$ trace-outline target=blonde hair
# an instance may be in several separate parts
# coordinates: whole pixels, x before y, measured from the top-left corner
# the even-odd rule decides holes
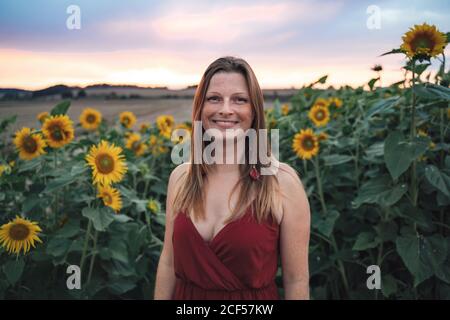
[[[239,164],[240,178],[233,188],[228,201],[228,206],[232,195],[240,186],[240,191],[236,207],[231,209],[232,213],[225,223],[229,222],[242,216],[251,204],[256,221],[260,222],[271,217],[275,219],[274,212],[280,208],[278,178],[274,175],[261,175],[258,181],[253,180],[249,174],[252,168],[249,162],[249,149],[246,142],[245,157],[245,164]],[[250,102],[255,115],[251,126],[257,133],[261,129],[265,129],[264,107],[263,95],[255,75],[249,64],[241,58],[227,56],[218,59],[211,63],[204,73],[198,86],[194,97],[192,121],[201,121],[201,114],[207,90],[213,75],[219,72],[236,72],[242,74],[246,80],[248,88]],[[188,215],[192,210],[194,219],[205,218],[204,202],[205,196],[205,183],[211,169],[210,165],[202,163],[196,164],[190,161],[188,170],[180,177],[181,181],[175,193],[173,206],[174,218],[180,211]],[[191,139],[191,160],[194,153],[195,139]],[[262,166],[258,153],[256,168],[259,172]],[[208,142],[202,141],[202,153]],[[247,199],[249,194],[256,195],[255,199]],[[272,157],[269,143],[268,156]],[[260,146],[259,135],[257,136],[257,145]],[[202,137],[204,132],[202,127]],[[192,132],[194,137],[196,132]]]

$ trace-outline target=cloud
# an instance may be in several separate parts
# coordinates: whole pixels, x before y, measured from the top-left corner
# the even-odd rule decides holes
[[[132,36],[141,35],[144,40],[155,37],[159,40],[164,42],[186,42],[190,41],[195,43],[222,44],[232,42],[254,35],[263,35],[279,29],[282,35],[273,37],[275,42],[290,38],[293,34],[292,30],[283,30],[283,25],[292,28],[293,24],[298,26],[327,20],[334,16],[342,6],[340,2],[334,2],[320,4],[310,1],[289,2],[258,4],[231,4],[219,6],[206,5],[202,7],[184,8],[179,8],[174,4],[170,4],[174,7],[166,7],[163,13],[155,17],[150,16],[136,20],[120,20],[108,21],[101,26],[101,31],[118,36],[127,34]]]

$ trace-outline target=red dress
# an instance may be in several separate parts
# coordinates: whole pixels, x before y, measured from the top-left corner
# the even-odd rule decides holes
[[[175,219],[173,230],[173,248],[176,282],[173,299],[178,300],[210,300],[279,300],[278,290],[275,281],[278,266],[279,238],[279,225],[271,219],[260,224],[253,218],[251,205],[242,217],[227,224],[219,232],[210,242],[206,242],[199,233],[190,218],[181,211]]]

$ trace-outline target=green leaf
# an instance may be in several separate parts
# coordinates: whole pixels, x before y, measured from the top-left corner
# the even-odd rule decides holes
[[[71,176],[75,177],[81,175],[86,171],[88,170],[88,168],[86,164],[87,163],[83,161],[74,165],[71,170]]]
[[[16,122],[17,116],[18,115],[14,115],[9,117],[8,117],[4,119],[0,122],[0,133],[4,132],[7,127],[12,124]]]
[[[385,276],[382,276],[382,282],[381,289],[383,296],[387,298],[393,294],[397,291],[397,280],[391,275],[389,274]]]
[[[116,279],[118,280],[113,280],[113,282],[108,284],[109,289],[113,292],[112,293],[120,295],[129,291],[136,287],[136,283],[131,280],[125,279]]]
[[[375,233],[371,232],[363,232],[358,235],[358,236],[354,245],[352,249],[358,251],[362,251],[373,248],[377,247],[379,243],[379,239],[377,238]]]
[[[390,51],[382,54],[379,56],[386,56],[384,55],[394,54],[403,53],[403,51],[399,48],[395,48],[397,49],[393,49]]]
[[[334,210],[329,210],[327,216],[325,217],[319,217],[317,214],[313,215],[313,227],[319,231],[321,233],[327,237],[328,237],[332,234],[334,227],[334,225],[336,221],[340,215],[338,211]]]
[[[33,194],[29,196],[22,202],[22,212],[25,213],[29,213],[32,209],[36,207],[36,205],[40,203],[40,199],[41,200],[37,194]]]
[[[48,242],[47,246],[46,253],[55,257],[60,257],[65,255],[69,249],[71,245],[71,241],[67,239],[63,238],[55,237]]]
[[[347,155],[343,155],[335,154],[333,155],[328,155],[323,157],[324,161],[325,161],[325,165],[330,166],[342,164],[352,160],[353,158],[354,157]]]
[[[414,287],[415,287],[433,275],[444,261],[446,259],[448,247],[447,241],[440,236],[423,237],[419,237],[412,235],[408,235],[404,237],[398,237],[396,243],[397,251],[408,269],[414,277]]]
[[[387,222],[381,222],[373,228],[377,231],[378,236],[383,242],[390,241],[395,241],[397,236],[398,232],[397,224],[393,221],[388,221],[390,222],[385,221]]]
[[[450,197],[450,177],[449,177],[443,172],[439,170],[440,169],[433,165],[428,165],[425,169],[425,176],[426,178],[430,183],[432,185],[437,189],[439,190],[447,196]]]
[[[376,142],[368,147],[365,151],[366,154],[368,158],[372,159],[376,157],[379,157],[384,155],[384,142]]]
[[[430,63],[425,63],[423,64],[416,64],[415,67],[415,73],[419,76],[432,64]],[[413,61],[411,60],[404,66],[404,70],[405,69],[412,72],[413,66]]]
[[[318,79],[316,83],[319,83],[324,84],[326,82],[328,75],[324,75],[326,76],[322,76],[319,80]]]
[[[84,208],[82,211],[82,215],[85,217],[89,218],[93,223],[94,228],[98,231],[105,231],[108,226],[114,221],[114,214],[107,208]]]
[[[386,175],[384,176],[372,179],[366,182],[361,186],[357,196],[352,202],[352,208],[355,209],[359,208],[363,203],[371,204],[376,203],[382,206],[387,207],[391,206],[399,201],[407,191],[407,184],[403,183],[390,187],[390,180]]]
[[[373,87],[376,81],[377,81],[381,78],[377,77],[379,78],[374,78],[369,81],[368,84],[369,87],[372,92],[373,88]]]
[[[19,173],[20,173],[34,169],[38,167],[41,163],[41,159],[40,158],[36,158],[34,159],[33,159],[21,164],[19,168]]]
[[[4,264],[2,268],[8,282],[12,285],[13,285],[20,279],[24,269],[25,263],[22,259],[18,259],[16,260],[12,260],[8,261]]]
[[[377,100],[370,108],[367,112],[366,115],[367,119],[372,117],[376,114],[381,114],[393,108],[396,104],[399,99],[398,95],[387,99],[385,99]]]
[[[66,100],[59,103],[52,109],[50,113],[52,116],[59,115],[65,115],[67,112],[70,106],[71,102],[67,100]]]
[[[387,168],[393,180],[395,180],[408,169],[411,163],[427,150],[428,146],[427,143],[428,139],[417,138],[412,142],[404,141],[404,137],[402,133],[398,131],[394,131],[389,134],[385,141],[384,150],[384,157]]]
[[[72,183],[77,180],[78,176],[66,175],[64,175],[64,176],[56,178],[48,183],[46,189],[45,187],[44,193],[49,193],[61,188]]]
[[[120,261],[126,264],[129,263],[127,246],[123,239],[119,239],[113,238],[109,243],[108,247],[112,258],[116,260]]]
[[[70,238],[78,234],[80,230],[80,221],[78,220],[73,219],[69,219],[69,221],[59,230],[54,234],[58,237],[65,238]]]
[[[450,89],[446,87],[429,83],[425,83],[427,84],[421,84],[416,86],[415,89],[417,96],[427,99],[436,100],[436,99],[450,101]]]
[[[126,215],[122,214],[115,214],[113,217],[115,221],[122,223],[129,222],[127,221],[132,221],[133,219]]]

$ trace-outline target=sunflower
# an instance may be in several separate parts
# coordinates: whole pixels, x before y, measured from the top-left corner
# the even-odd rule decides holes
[[[313,105],[314,106],[316,106],[329,107],[330,103],[329,99],[321,98],[317,98]]]
[[[319,142],[325,140],[329,139],[328,138],[328,134],[324,132],[321,132],[317,137],[317,138]]]
[[[142,123],[140,127],[140,133],[144,134],[150,127],[150,125],[145,123]]]
[[[170,139],[174,123],[174,119],[173,116],[169,115],[162,115],[157,117],[156,122],[158,128],[160,132],[160,135]]]
[[[100,124],[102,120],[102,115],[98,110],[91,108],[85,108],[82,112],[80,116],[79,120],[83,128],[87,129],[88,130],[96,130]]]
[[[22,249],[24,254],[30,250],[31,246],[35,248],[35,241],[43,243],[39,237],[38,238],[38,233],[42,231],[40,227],[36,223],[20,217],[16,216],[14,220],[0,227],[0,245],[6,249],[10,254],[13,253],[19,254]]]
[[[431,141],[429,144],[429,148],[432,150],[435,149],[436,145],[435,143]]]
[[[98,188],[98,195],[97,197],[102,199],[104,204],[105,205],[110,207],[117,213],[122,207],[122,202],[120,193],[117,189],[110,186],[104,186],[100,185]]]
[[[426,130],[422,129],[418,129],[417,135],[419,136],[426,137],[429,135],[427,134]]]
[[[119,118],[120,122],[123,126],[127,128],[131,128],[136,122],[136,117],[133,112],[127,111],[120,113]]]
[[[311,119],[315,126],[319,127],[324,126],[329,122],[330,118],[330,113],[328,109],[328,107],[320,105],[315,104],[310,110],[308,115],[310,119]]]
[[[3,174],[3,172],[5,172],[8,168],[8,166],[6,165],[0,164],[0,178]]]
[[[285,116],[289,113],[289,105],[287,104],[283,104],[281,108],[281,113],[284,117]]]
[[[168,152],[168,148],[165,146],[164,145],[164,141],[156,136],[156,135],[151,134],[149,139],[150,153],[151,151],[152,155],[158,155],[163,154]]]
[[[25,127],[18,131],[17,131],[14,139],[14,143],[19,151],[19,157],[24,160],[30,160],[39,156],[46,153],[44,149],[47,145],[41,134],[32,133],[30,128]]]
[[[40,112],[37,116],[36,118],[42,123],[46,120],[45,119],[49,117],[51,115],[48,112],[44,111],[45,112]]]
[[[141,140],[141,135],[136,133],[132,133],[127,136],[126,145],[126,147],[134,152],[136,156],[141,156],[146,151],[147,147]]]
[[[160,209],[160,205],[159,201],[158,201],[154,199],[150,199],[147,204],[147,208],[153,213],[155,214],[159,213]]]
[[[109,185],[118,182],[122,180],[124,175],[127,171],[126,161],[122,152],[122,148],[109,143],[103,139],[98,145],[92,146],[89,153],[85,159],[92,170],[93,179],[95,184]]]
[[[403,43],[400,48],[409,58],[428,59],[444,52],[447,41],[446,35],[438,30],[434,25],[429,25],[424,23],[421,25],[416,25],[403,35]]]
[[[318,139],[311,129],[305,129],[307,130],[302,129],[299,133],[295,134],[293,141],[292,147],[294,152],[302,159],[310,159],[317,154],[319,150],[319,146]]]
[[[179,137],[177,142],[177,140],[173,141],[177,143],[182,143],[183,141],[183,134],[187,141],[188,140],[189,140],[192,134],[192,130],[191,127],[184,123],[181,123],[176,126],[174,130],[175,134]]]
[[[53,148],[59,148],[71,142],[74,138],[74,134],[73,123],[67,115],[58,115],[56,116],[52,116],[46,119],[42,126],[42,130],[49,146]]]
[[[341,107],[343,103],[342,100],[336,97],[332,97],[328,99],[329,106],[336,107],[334,108],[339,108]]]

